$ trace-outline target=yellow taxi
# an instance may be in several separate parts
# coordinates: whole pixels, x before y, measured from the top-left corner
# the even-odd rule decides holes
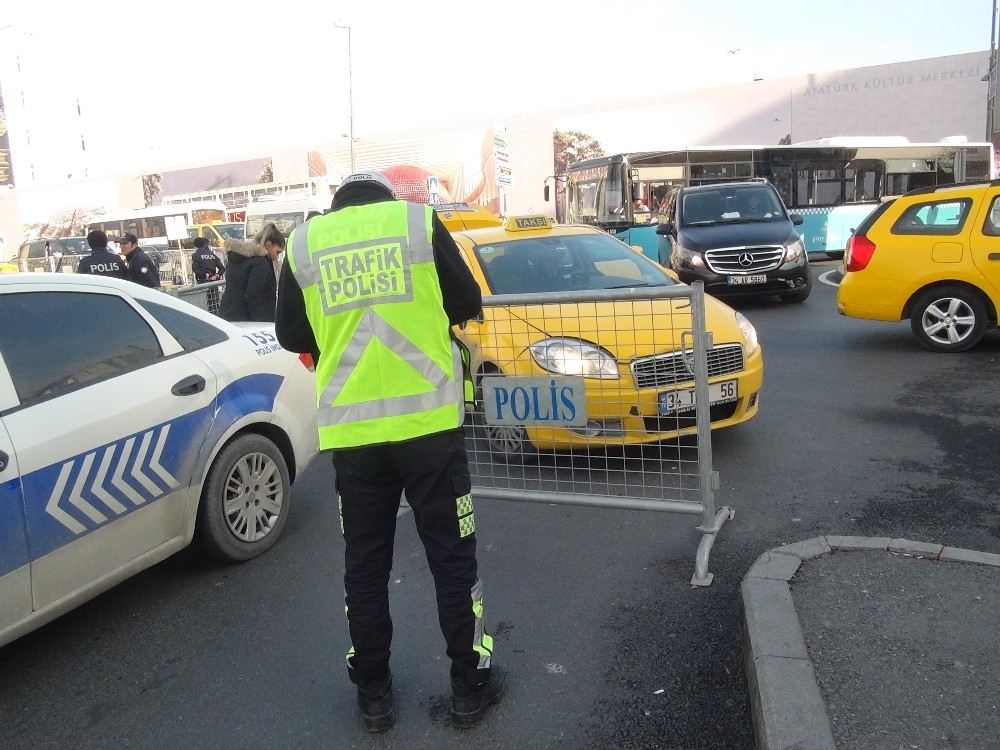
[[[977,345],[986,330],[997,326],[1000,303],[1000,180],[987,183],[941,186],[914,191],[884,203],[865,219],[849,241],[844,258],[844,276],[837,291],[838,312],[849,317],[898,322],[909,318],[913,334],[925,348],[939,352],[960,352]]]
[[[445,227],[451,232],[462,230],[499,226],[504,223],[495,215],[487,209],[476,204],[460,203],[435,204],[435,211]]]
[[[602,230],[586,225],[555,225],[546,217],[512,217],[499,226],[452,232],[484,295],[568,293],[548,304],[486,304],[481,317],[455,329],[456,336],[470,349],[476,382],[476,414],[485,424],[491,453],[502,460],[540,450],[649,443],[695,432],[692,319],[689,296],[631,299],[634,288],[683,286],[673,274]],[[754,327],[742,314],[710,296],[705,297],[706,320],[713,344],[708,356],[711,427],[728,427],[750,420],[757,412],[763,377],[763,358]],[[600,302],[572,302],[573,293],[618,289],[622,297]],[[506,391],[496,384],[506,378],[526,385]],[[582,394],[569,396],[563,378],[576,382]]]

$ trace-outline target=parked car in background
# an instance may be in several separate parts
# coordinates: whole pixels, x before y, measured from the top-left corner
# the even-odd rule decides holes
[[[986,330],[997,327],[1000,307],[1000,180],[970,184],[962,184],[920,189],[881,204],[858,228],[848,244],[844,260],[845,273],[838,289],[837,302],[839,313],[852,317],[888,321],[910,320],[912,333],[925,348],[938,352],[960,352],[977,345]]]
[[[721,297],[777,295],[785,302],[804,303],[812,290],[807,253],[795,227],[803,222],[801,216],[788,213],[778,193],[770,183],[759,178],[745,181],[685,187],[678,190],[666,220],[658,226],[660,263],[674,270],[683,282],[703,281],[708,293]]]
[[[0,275],[0,401],[0,645],[19,637],[188,545],[193,540],[214,557],[235,562],[259,555],[276,542],[289,515],[292,484],[317,451],[314,377],[306,363],[278,346],[270,323],[234,325],[172,297],[127,281],[94,276],[37,273]]]

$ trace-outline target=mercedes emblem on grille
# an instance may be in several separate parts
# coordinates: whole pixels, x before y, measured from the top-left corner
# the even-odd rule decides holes
[[[749,267],[753,265],[754,259],[752,253],[745,252],[740,254],[738,258],[738,262],[741,267]]]

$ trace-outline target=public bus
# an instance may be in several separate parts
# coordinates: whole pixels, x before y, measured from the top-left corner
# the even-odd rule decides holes
[[[295,227],[303,223],[313,214],[322,213],[330,208],[331,200],[329,196],[311,195],[303,195],[297,196],[282,195],[273,197],[268,196],[253,200],[247,204],[245,211],[245,237],[252,238],[261,231],[265,223],[273,222],[282,233],[287,237]]]
[[[913,189],[947,183],[994,179],[997,172],[992,144],[968,142],[960,136],[935,143],[911,143],[904,137],[837,137],[780,146],[735,146],[695,147],[664,151],[625,153],[589,159],[568,166],[566,176],[565,206],[559,208],[566,222],[596,224],[629,244],[642,247],[645,254],[655,260],[658,256],[655,224],[665,219],[677,187],[765,178],[779,191],[789,211],[803,216],[799,230],[807,251],[841,258],[851,233],[884,197],[900,195]]]
[[[226,221],[226,207],[221,201],[202,201],[179,204],[162,205],[108,214],[98,217],[89,223],[88,232],[97,229],[105,231],[111,241],[116,241],[123,233],[132,233],[138,237],[139,245],[145,247],[180,247],[181,242],[188,237],[188,225],[217,224]]]

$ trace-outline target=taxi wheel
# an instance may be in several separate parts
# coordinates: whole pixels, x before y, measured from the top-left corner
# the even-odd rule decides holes
[[[911,311],[911,328],[918,341],[927,349],[937,352],[962,352],[976,345],[982,337],[986,326],[987,313],[986,306],[978,295],[963,287],[950,285],[928,289],[917,298]]]
[[[274,443],[260,435],[248,433],[235,438],[221,450],[210,469],[202,492],[195,535],[201,549],[214,558],[238,562],[250,559],[269,549],[279,537],[288,515],[291,483],[284,456]]]
[[[481,429],[485,434],[485,438],[491,457],[498,462],[515,464],[532,463],[538,459],[536,450],[528,438],[525,428],[521,426],[491,426],[486,423],[481,382],[477,379],[475,394],[475,405],[473,417],[474,429]],[[483,375],[500,374],[498,370],[492,369],[481,372],[480,379]],[[480,441],[475,439],[474,446]]]

